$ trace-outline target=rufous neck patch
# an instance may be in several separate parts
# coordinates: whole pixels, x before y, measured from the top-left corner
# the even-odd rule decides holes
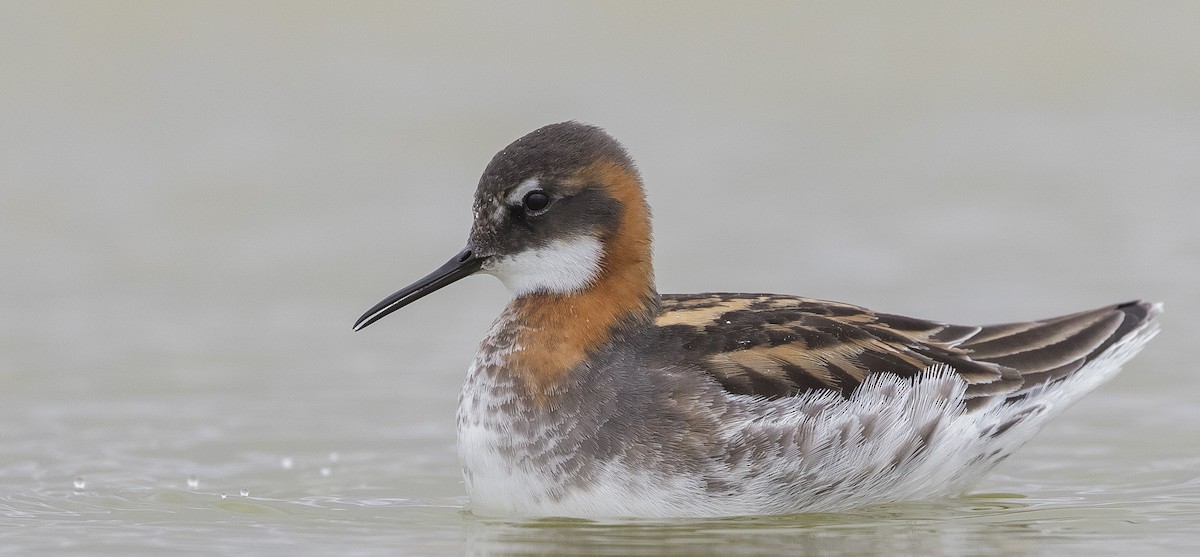
[[[620,164],[600,161],[579,172],[579,178],[603,185],[610,194],[622,204],[620,224],[605,240],[599,275],[587,289],[569,294],[532,294],[515,299],[512,304],[522,328],[518,335],[517,343],[520,349],[513,353],[511,366],[537,397],[551,394],[565,374],[579,365],[611,339],[615,328],[624,323],[651,323],[657,309],[651,253],[650,217],[639,178],[634,172]]]

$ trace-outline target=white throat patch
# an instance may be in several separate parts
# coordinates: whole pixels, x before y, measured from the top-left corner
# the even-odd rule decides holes
[[[514,298],[536,292],[566,294],[580,291],[588,287],[599,274],[603,248],[600,240],[589,235],[563,240],[556,240],[544,247],[532,249],[514,255],[490,258],[480,270],[500,278]]]

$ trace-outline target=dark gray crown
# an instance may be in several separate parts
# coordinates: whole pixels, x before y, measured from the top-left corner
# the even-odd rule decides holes
[[[565,177],[585,166],[598,160],[609,160],[633,168],[633,163],[622,145],[601,128],[573,121],[544,126],[516,140],[495,155],[484,171],[479,186],[481,190],[490,186],[512,184],[524,179],[535,176],[549,178]]]

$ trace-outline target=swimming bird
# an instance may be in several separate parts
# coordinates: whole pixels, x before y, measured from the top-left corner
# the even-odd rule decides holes
[[[466,247],[437,270],[378,303],[355,323],[355,331],[459,279],[478,273],[495,275],[512,296],[482,341],[467,373],[457,412],[458,453],[474,512],[567,517],[700,517],[842,511],[868,505],[959,494],[1034,435],[1047,420],[1110,378],[1156,334],[1161,304],[1134,301],[1043,320],[985,326],[962,326],[877,312],[853,305],[787,295],[724,293],[658,294],[651,257],[651,219],[639,173],[623,146],[601,129],[573,121],[543,126],[508,145],[489,162],[475,191],[472,226]]]

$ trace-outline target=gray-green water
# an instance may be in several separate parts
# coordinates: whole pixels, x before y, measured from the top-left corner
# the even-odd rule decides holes
[[[1200,546],[1200,383],[1192,356],[1200,330],[1200,37],[1195,3],[795,4],[588,4],[5,2],[0,5],[0,553],[29,555],[394,554],[1074,554],[1194,554]],[[626,143],[642,167],[656,217],[658,280],[661,291],[773,291],[849,301],[892,312],[967,323],[1042,317],[1136,297],[1166,301],[1163,332],[1121,376],[1073,408],[966,497],[832,515],[659,522],[502,521],[469,515],[454,452],[454,399],[476,342],[504,302],[503,288],[488,276],[469,279],[356,334],[349,326],[365,308],[441,263],[465,241],[474,182],[493,152],[534,127],[568,118],[601,124]]]

